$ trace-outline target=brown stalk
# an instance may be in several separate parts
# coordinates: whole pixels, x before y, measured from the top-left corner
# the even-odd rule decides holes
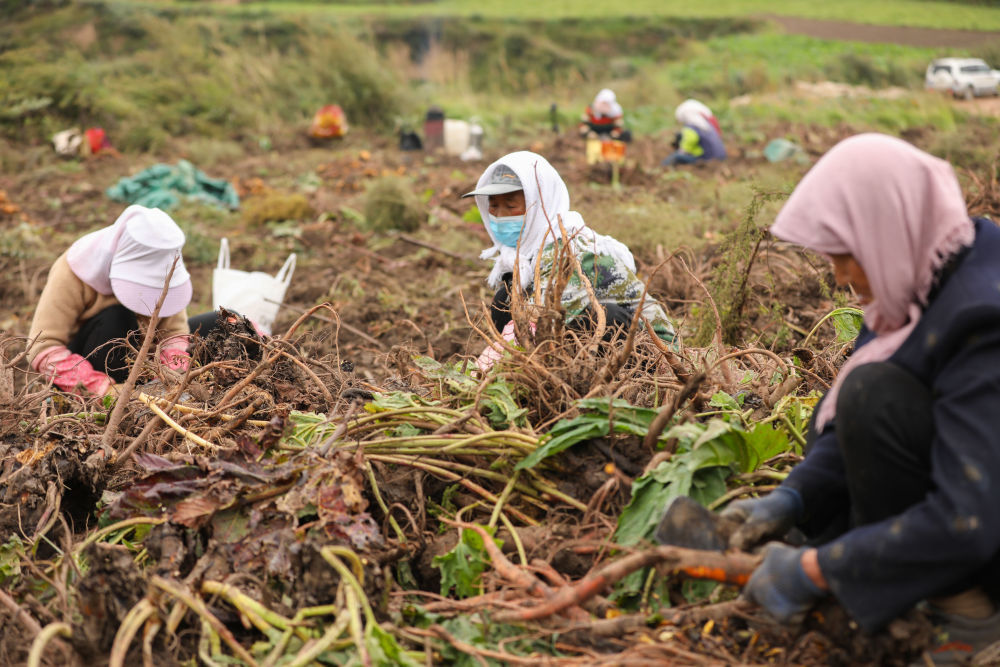
[[[587,575],[572,586],[560,589],[542,605],[513,612],[501,612],[495,616],[496,622],[523,622],[545,618],[588,600],[634,571],[654,565],[660,565],[693,578],[706,579],[743,586],[760,561],[760,557],[739,552],[725,553],[687,549],[670,546],[660,546],[635,553],[606,565],[596,572]]]
[[[151,314],[144,339],[124,385],[121,389],[116,400],[115,405],[109,418],[100,445],[106,460],[111,460],[113,452],[112,444],[121,422],[124,417],[125,410],[137,379],[141,372],[141,367],[147,356],[159,322],[159,313],[169,289],[171,279],[180,258],[179,253],[175,258],[166,276],[163,287]]]

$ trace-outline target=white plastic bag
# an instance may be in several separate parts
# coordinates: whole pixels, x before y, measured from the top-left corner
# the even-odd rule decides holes
[[[292,253],[275,276],[259,271],[249,272],[230,268],[230,257],[228,240],[224,237],[221,241],[218,264],[213,273],[213,310],[222,307],[231,310],[252,320],[260,330],[269,335],[272,333],[272,328],[286,291],[291,281],[296,262],[296,255]]]
[[[81,147],[83,142],[83,135],[78,127],[55,133],[52,138],[54,149],[60,155],[68,157],[79,156]]]

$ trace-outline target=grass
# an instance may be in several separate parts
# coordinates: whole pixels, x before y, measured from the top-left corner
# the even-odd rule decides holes
[[[731,97],[780,91],[796,80],[831,80],[874,86],[920,87],[924,64],[937,54],[931,49],[822,40],[767,31],[763,23],[720,15],[715,18],[629,18],[619,14],[606,19],[500,20],[477,17],[427,22],[388,16],[364,22],[339,15],[357,6],[316,4],[331,10],[322,16],[295,17],[295,4],[281,3],[277,14],[248,9],[227,13],[202,4],[167,3],[148,8],[139,3],[77,3],[58,10],[28,13],[0,30],[0,134],[42,142],[67,125],[104,125],[119,150],[156,152],[182,136],[199,162],[224,160],[307,123],[317,106],[335,101],[346,109],[350,123],[381,133],[402,125],[419,128],[427,105],[440,103],[451,117],[477,118],[485,128],[487,140],[508,141],[550,127],[549,105],[556,103],[561,127],[571,126],[596,89],[610,85],[618,92],[633,130],[642,134],[672,131],[672,108],[685,97],[696,96],[713,107],[725,125],[735,126],[726,107]],[[954,124],[946,118],[929,120],[906,109],[862,111],[863,115],[883,114],[874,125],[896,131],[914,122]],[[829,111],[815,110],[817,122],[840,124],[855,111],[832,104]],[[418,5],[431,11],[460,4],[442,1]],[[379,4],[372,11],[391,12],[415,7]],[[581,14],[591,15],[592,5],[581,5]]]
[[[906,0],[839,0],[835,2],[816,2],[812,0],[719,0],[709,3],[694,3],[681,0],[631,0],[626,3],[613,3],[596,0],[509,0],[503,3],[484,3],[473,0],[442,0],[418,3],[384,2],[284,2],[272,0],[268,2],[250,2],[227,10],[241,12],[266,11],[322,13],[357,16],[434,17],[476,16],[512,19],[548,19],[571,18],[598,19],[621,16],[695,18],[747,17],[765,15],[777,15],[889,25],[991,31],[1000,31],[1000,10],[985,4],[973,5],[936,1]]]
[[[664,138],[674,132],[673,107],[689,95],[708,102],[719,118],[731,150],[756,158],[769,140],[781,136],[801,144],[814,156],[838,136],[873,130],[901,135],[942,156],[969,164],[987,164],[997,121],[966,115],[942,97],[920,93],[922,72],[934,49],[831,41],[776,33],[761,23],[724,16],[729,1],[703,9],[722,18],[668,18],[678,3],[632,3],[635,14],[648,11],[657,18],[635,20],[616,14],[609,18],[541,21],[474,18],[426,22],[397,18],[393,12],[439,9],[467,4],[445,1],[403,7],[386,4],[367,7],[389,17],[363,22],[337,16],[359,8],[340,4],[323,16],[295,17],[292,3],[274,15],[243,6],[239,12],[220,12],[215,5],[159,4],[148,10],[138,3],[86,3],[24,16],[0,30],[0,132],[12,140],[44,142],[53,131],[71,124],[103,124],[120,150],[160,152],[165,146],[178,147],[204,169],[260,150],[261,137],[275,138],[275,156],[305,129],[315,107],[333,100],[343,105],[358,132],[387,133],[395,124],[420,128],[427,104],[441,103],[450,117],[475,118],[485,127],[485,148],[526,145],[551,131],[550,105],[556,103],[559,126],[571,128],[597,88],[612,86],[625,106],[627,122],[636,134]],[[751,183],[673,172],[649,188],[581,210],[592,223],[637,249],[690,244],[737,223],[751,195]],[[910,90],[900,98],[818,98],[795,92],[792,83],[831,80],[872,87],[901,86]],[[805,168],[781,163],[754,177],[762,190],[789,190]],[[32,151],[0,150],[0,163],[9,171],[31,168]],[[218,248],[207,243],[192,260],[211,262]],[[295,191],[302,185],[288,177],[271,185]],[[597,17],[598,4],[579,4],[581,14]],[[906,3],[918,14],[936,3]],[[872,3],[875,13],[902,2]],[[271,179],[265,160],[256,175]],[[512,0],[516,12],[528,5]],[[312,162],[299,171],[312,175]]]
[[[215,16],[175,15],[128,6],[94,4],[28,14],[0,28],[0,131],[21,138],[45,140],[54,132],[75,124],[98,124],[107,128],[120,150],[157,151],[173,137],[188,135],[255,142],[273,128],[307,122],[316,108],[334,99],[346,109],[349,117],[363,118],[372,129],[390,127],[393,116],[406,105],[407,87],[381,65],[374,51],[337,22],[311,19],[223,20]]]

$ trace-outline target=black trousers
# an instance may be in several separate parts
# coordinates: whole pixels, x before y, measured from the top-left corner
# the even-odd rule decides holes
[[[930,471],[930,451],[935,430],[932,415],[932,397],[927,387],[907,371],[892,363],[885,362],[862,365],[853,370],[845,379],[837,397],[836,430],[838,444],[845,465],[851,505],[849,520],[852,526],[871,524],[898,514],[922,500],[933,487]]]
[[[510,313],[512,273],[504,274],[502,283],[496,292],[490,308],[491,320],[499,333],[512,318]],[[628,331],[632,321],[632,314],[627,310],[616,304],[601,305],[605,309],[606,332],[602,340],[608,342]],[[596,328],[597,318],[595,313],[591,310],[569,322],[568,328],[575,331],[583,332],[590,331]]]
[[[85,322],[72,338],[68,346],[70,351],[85,357],[95,369],[108,375],[117,383],[126,382],[130,369],[127,357],[127,346],[123,345],[120,339],[127,339],[132,346],[138,347],[141,342],[136,314],[122,305],[115,305],[104,309]],[[210,312],[189,318],[189,326],[192,332],[204,336],[217,326],[217,312]]]
[[[935,430],[932,412],[933,397],[929,388],[907,371],[889,362],[860,365],[846,377],[837,397],[836,437],[845,468],[849,497],[849,508],[839,523],[846,528],[878,522],[901,513],[924,498],[935,487],[931,474],[931,451]],[[971,580],[956,585],[954,593],[979,584],[995,598],[1000,598],[1000,553],[991,564]]]

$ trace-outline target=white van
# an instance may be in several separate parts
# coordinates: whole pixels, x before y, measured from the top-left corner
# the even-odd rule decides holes
[[[976,96],[987,95],[997,95],[1000,78],[983,60],[971,58],[941,58],[933,61],[927,68],[925,79],[925,88],[932,90],[949,91],[955,96],[970,99]]]

